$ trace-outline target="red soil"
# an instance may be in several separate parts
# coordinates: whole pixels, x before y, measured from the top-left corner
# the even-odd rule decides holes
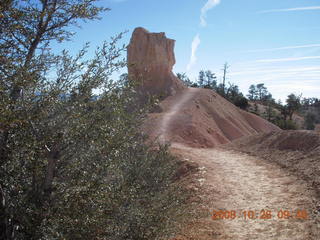
[[[256,115],[244,111],[238,108],[213,91],[208,89],[201,89],[189,88],[173,96],[170,96],[160,103],[161,112],[150,114],[144,126],[144,131],[154,139],[158,137],[161,140],[185,144],[194,147],[214,147],[221,144],[225,144],[244,136],[248,136],[260,133],[265,133],[273,131],[281,131],[278,127],[272,124]]]

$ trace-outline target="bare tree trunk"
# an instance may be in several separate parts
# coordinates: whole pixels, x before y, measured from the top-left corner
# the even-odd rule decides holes
[[[3,239],[9,240],[14,239],[14,227],[12,222],[10,218],[10,215],[8,211],[7,202],[2,186],[0,184],[0,202],[1,200],[0,211],[1,216],[0,223],[0,238]]]
[[[222,83],[223,87],[223,90],[222,88],[223,94],[224,97],[225,95],[225,87],[226,77],[227,71],[229,67],[228,63],[226,63],[224,64],[223,73],[223,85]]]
[[[49,199],[51,195],[53,182],[56,166],[56,164],[59,158],[60,154],[58,150],[54,149],[55,150],[50,150],[48,154],[48,161],[45,178],[43,188],[44,195],[44,199],[45,201]]]

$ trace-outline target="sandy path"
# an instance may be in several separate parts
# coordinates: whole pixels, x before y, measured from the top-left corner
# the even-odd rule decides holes
[[[307,186],[278,166],[266,162],[258,158],[241,153],[219,149],[200,149],[187,147],[177,143],[172,143],[173,151],[179,153],[186,159],[198,163],[201,169],[197,180],[201,186],[199,193],[203,208],[208,214],[187,227],[181,239],[231,239],[238,240],[247,239],[297,240],[320,239],[320,230],[311,217],[313,193],[307,190]],[[187,89],[173,107],[164,115],[159,127],[161,141],[167,141],[166,132],[174,116],[182,110],[184,105],[195,96],[197,89]],[[208,213],[214,210],[236,211],[236,219],[221,219],[213,220]],[[288,210],[292,216],[287,219],[279,218],[277,213],[281,210]],[[305,210],[308,215],[308,220],[295,218],[298,210]],[[263,211],[271,211],[271,219],[261,219]],[[252,211],[255,215],[253,219],[245,218],[244,211]]]
[[[312,192],[307,190],[307,186],[302,182],[297,179],[275,165],[269,164],[255,157],[252,157],[245,154],[221,149],[196,149],[174,144],[174,148],[187,159],[197,162],[200,166],[201,172],[198,176],[198,180],[202,186],[199,192],[203,206],[207,211],[220,210],[235,211],[238,216],[234,219],[224,219],[212,220],[209,215],[200,220],[196,225],[188,229],[189,233],[185,234],[185,239],[221,239],[250,240],[254,239],[295,240],[320,239],[320,229],[310,215],[312,212]],[[309,216],[308,220],[295,218],[298,209],[306,210]],[[279,210],[289,210],[292,216],[287,219],[281,219],[277,217]],[[269,219],[260,219],[262,210],[270,210],[273,216]],[[243,211],[254,211],[256,219],[245,219]],[[193,232],[198,232],[198,237],[193,235]],[[215,223],[219,225],[219,229],[216,228]]]
[[[183,93],[181,97],[169,110],[163,117],[160,124],[159,129],[159,139],[162,143],[168,140],[167,133],[168,126],[170,126],[170,124],[173,118],[178,112],[182,110],[183,106],[193,98],[199,90],[200,89],[194,88],[187,88]]]

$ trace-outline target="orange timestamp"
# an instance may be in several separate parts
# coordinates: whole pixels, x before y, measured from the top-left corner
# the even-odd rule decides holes
[[[267,210],[264,209],[259,211],[251,210],[238,211],[232,210],[214,210],[210,213],[212,220],[232,220],[236,219],[251,220],[259,219],[264,220],[277,219],[281,220],[288,219],[295,219],[306,220],[308,219],[308,215],[307,210],[296,210],[292,211],[288,210],[282,210],[282,209],[277,211]]]

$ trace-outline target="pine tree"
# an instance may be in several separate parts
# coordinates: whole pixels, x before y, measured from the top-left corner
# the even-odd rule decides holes
[[[205,71],[201,70],[199,73],[198,80],[198,86],[202,88],[205,86]]]

